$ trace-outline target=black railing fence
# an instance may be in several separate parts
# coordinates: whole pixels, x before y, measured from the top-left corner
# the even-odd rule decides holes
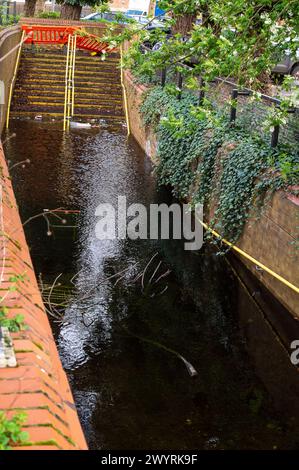
[[[17,6],[17,2],[15,1],[10,1],[0,0],[0,26],[3,26],[16,23],[18,22]]]
[[[263,94],[257,94],[247,88],[239,89],[235,83],[231,81],[219,78],[207,84],[205,84],[202,78],[198,77],[199,90],[198,95],[198,99],[199,105],[202,104],[205,97],[209,99],[217,110],[222,110],[227,113],[232,126],[238,123],[250,131],[257,133],[274,148],[280,143],[284,143],[292,146],[298,148],[299,136],[299,108],[290,108],[287,113],[287,117],[283,121],[283,123],[269,126],[269,116],[276,108],[280,108],[281,102],[279,99]],[[163,87],[168,83],[172,83],[176,84],[177,91],[177,98],[181,99],[182,93],[185,89],[184,82],[184,73],[165,68],[157,74],[156,81]],[[177,63],[176,66],[183,70],[192,69],[185,64]],[[143,47],[145,53],[150,53],[152,50],[144,46]]]

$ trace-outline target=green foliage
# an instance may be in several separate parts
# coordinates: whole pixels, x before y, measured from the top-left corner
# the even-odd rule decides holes
[[[159,5],[170,14],[171,18],[167,21],[174,33],[171,38],[161,33],[161,47],[157,50],[150,54],[141,54],[136,45],[150,39],[150,35],[145,26],[141,28],[133,25],[121,33],[112,35],[111,40],[121,42],[129,38],[133,40],[125,59],[139,75],[144,70],[152,75],[163,66],[177,68],[179,61],[193,62],[193,69],[188,72],[191,76],[198,75],[202,76],[206,83],[217,77],[232,78],[241,86],[245,85],[257,89],[263,88],[268,81],[272,68],[285,54],[287,49],[293,58],[299,46],[299,10],[297,1],[281,0],[273,1],[257,0],[233,0],[226,2],[219,0],[162,0]],[[189,25],[188,34],[182,34],[177,26],[181,24],[184,32],[184,18]],[[190,24],[190,14],[193,19]]]
[[[60,17],[60,13],[59,12],[51,11],[49,12],[43,12],[38,15],[39,18],[46,18],[55,19]]]
[[[15,315],[14,317],[10,318],[7,316],[9,311],[8,311],[7,307],[1,306],[0,309],[0,326],[2,327],[6,327],[8,328],[10,332],[16,332],[26,328],[26,326],[24,322],[24,316],[19,314]]]
[[[0,327],[7,327],[10,332],[15,332],[26,329],[26,326],[24,322],[24,315],[18,314],[13,317],[8,317],[9,310],[4,304],[5,298],[7,294],[5,294],[0,300],[1,305],[0,306]],[[27,276],[22,274],[20,275],[14,275],[9,277],[10,286],[7,292],[13,292],[17,291],[18,287],[17,286],[19,282],[24,282]]]
[[[9,26],[18,22],[20,18],[20,15],[19,15],[13,16],[15,15],[9,14],[7,16],[7,6],[5,5],[0,5],[0,27],[3,26]]]
[[[65,0],[57,0],[57,3],[60,4],[66,4],[74,6],[83,6],[87,5],[91,7],[95,7],[100,4],[102,3],[106,3],[109,1],[107,0]]]
[[[0,411],[0,450],[10,450],[13,444],[18,445],[24,444],[28,439],[28,433],[22,431],[22,426],[26,420],[26,414],[19,412],[15,414],[12,418],[8,419],[4,413]]]
[[[287,148],[272,149],[257,135],[250,135],[241,127],[231,126],[225,116],[216,113],[211,107],[197,107],[196,97],[189,93],[183,93],[181,100],[159,87],[155,87],[146,95],[141,109],[145,124],[153,126],[157,133],[159,164],[156,169],[160,184],[171,185],[174,195],[182,199],[191,198],[192,202],[202,202],[206,209],[211,205],[215,209],[212,224],[223,236],[235,242],[241,234],[248,215],[254,215],[251,210],[253,206],[258,207],[263,203],[265,194],[281,188],[287,189],[291,185],[298,182],[298,173],[299,157],[298,153],[294,154]]]

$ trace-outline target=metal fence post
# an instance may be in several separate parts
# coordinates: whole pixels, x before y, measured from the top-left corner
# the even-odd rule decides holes
[[[17,23],[17,14],[16,1],[14,1],[13,4],[13,10],[14,22]]]
[[[231,99],[232,103],[231,104],[230,117],[230,121],[233,125],[235,123],[236,119],[237,108],[236,101],[238,97],[238,89],[233,89],[231,95]]]
[[[181,72],[178,72],[177,86],[178,88],[178,100],[180,100],[182,95],[182,89],[183,81],[183,77]]]
[[[166,68],[163,68],[161,71],[161,85],[163,89],[166,83]]]
[[[200,91],[199,92],[199,105],[200,107],[203,103],[203,102],[205,95],[205,91],[204,89],[205,83],[202,77],[200,77],[199,82]]]
[[[277,147],[278,143],[279,133],[280,127],[277,123],[277,125],[275,125],[272,133],[271,140],[271,147],[273,148]]]

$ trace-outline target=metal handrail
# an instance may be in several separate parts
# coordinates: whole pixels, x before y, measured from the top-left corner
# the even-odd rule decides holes
[[[65,131],[67,127],[67,111],[68,91],[68,83],[69,69],[69,65],[70,45],[70,40],[71,36],[68,36],[67,51],[66,60],[65,79],[65,88],[64,107],[64,111],[63,126],[63,130]]]
[[[25,31],[22,32],[22,37],[21,41],[18,45],[18,50],[15,64],[13,76],[11,80],[10,85],[9,92],[7,109],[6,124],[6,129],[10,128],[9,127],[10,110],[12,98],[12,94],[19,64],[21,53],[22,45],[25,39]]]
[[[86,32],[81,28],[73,26],[58,26],[36,25],[22,25],[22,29],[31,34],[30,38],[25,42],[32,44],[47,44],[51,43],[58,44],[68,44],[68,37],[77,34],[77,47],[83,49],[98,53],[110,51],[109,52],[115,51],[117,49],[110,47],[108,43],[100,42],[97,36]]]
[[[63,130],[69,130],[70,126],[70,120],[74,113],[74,109],[75,87],[74,85],[75,67],[76,51],[77,35],[71,35],[68,37],[67,56],[66,61],[65,84],[64,112],[63,126]]]

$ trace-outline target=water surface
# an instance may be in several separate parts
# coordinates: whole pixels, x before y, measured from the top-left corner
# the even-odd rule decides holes
[[[72,130],[68,136],[61,131],[61,124],[26,121],[13,121],[11,131],[17,135],[6,143],[6,156],[13,164],[30,158],[30,163],[12,168],[14,186],[23,221],[48,209],[60,209],[48,218],[50,227],[42,216],[25,224],[26,234],[36,271],[46,299],[53,281],[57,279],[48,308],[61,358],[69,378],[82,424],[91,449],[251,449],[298,448],[299,440],[291,428],[292,418],[281,420],[271,397],[257,376],[252,358],[247,354],[245,340],[238,328],[239,311],[236,296],[236,282],[223,257],[216,256],[215,251],[206,248],[198,253],[185,252],[179,241],[160,242],[122,240],[100,241],[95,237],[95,209],[101,202],[116,204],[118,195],[125,195],[129,203],[138,202],[146,205],[170,198],[166,191],[157,191],[151,164],[133,139],[127,140],[123,129],[104,127],[86,130]],[[179,353],[197,370],[197,375],[191,376]],[[140,276],[151,259],[144,276]]]

